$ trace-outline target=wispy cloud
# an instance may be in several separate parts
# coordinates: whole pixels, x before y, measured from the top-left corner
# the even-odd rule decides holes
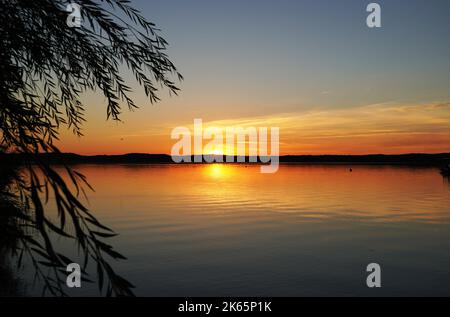
[[[435,152],[450,152],[450,102],[441,102],[422,104],[401,104],[393,102],[381,103],[344,109],[318,109],[251,117],[232,118],[211,121],[203,120],[203,127],[216,127],[225,129],[227,127],[280,127],[280,154],[353,154],[376,153]],[[104,134],[102,138],[96,137],[84,138],[82,146],[79,140],[75,140],[68,144],[72,151],[86,153],[122,153],[135,151],[157,153],[169,153],[174,141],[170,137],[172,129],[178,126],[185,126],[193,131],[193,118],[183,122],[168,122],[126,132],[121,134],[115,133],[108,136]]]
[[[282,113],[274,115],[248,118],[237,118],[204,122],[204,126],[213,126],[217,127],[238,126],[244,127],[273,126],[280,127],[283,148],[285,153],[358,153],[381,152],[389,153],[406,152],[439,152],[450,151],[450,103],[408,104],[390,103],[368,105],[349,109],[308,111],[299,113]]]

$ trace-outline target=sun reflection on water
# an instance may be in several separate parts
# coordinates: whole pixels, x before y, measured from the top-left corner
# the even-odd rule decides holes
[[[207,176],[212,178],[219,179],[227,178],[232,176],[232,169],[224,164],[220,164],[216,163],[217,164],[212,164],[207,166],[204,171]]]

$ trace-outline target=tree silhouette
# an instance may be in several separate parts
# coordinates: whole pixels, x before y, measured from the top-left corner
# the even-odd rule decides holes
[[[90,187],[85,177],[66,165],[64,175],[45,162],[39,153],[60,153],[54,143],[62,127],[67,127],[81,137],[85,107],[80,98],[86,91],[98,91],[107,98],[106,115],[108,119],[120,120],[122,105],[130,109],[138,108],[130,96],[131,88],[125,82],[121,75],[125,69],[132,73],[151,103],[157,102],[159,89],[166,88],[175,95],[178,89],[174,81],[183,80],[176,68],[166,55],[167,42],[160,36],[160,31],[125,0],[80,0],[82,23],[81,27],[68,27],[66,6],[73,1],[55,0],[0,0],[0,61],[0,131],[1,135],[0,152],[1,165],[8,168],[1,188],[2,210],[8,210],[8,220],[4,222],[18,242],[12,249],[20,262],[24,254],[29,256],[36,269],[36,273],[44,282],[44,293],[49,292],[53,295],[65,295],[61,285],[67,264],[73,262],[55,249],[49,236],[54,234],[75,240],[85,256],[84,270],[90,260],[95,260],[100,291],[108,295],[132,295],[132,285],[114,272],[104,255],[117,259],[124,259],[103,239],[115,235],[110,229],[102,225],[80,201],[86,187]],[[44,206],[50,194],[55,198],[59,218],[53,221],[45,214]],[[21,160],[12,162],[9,153],[20,153]],[[44,273],[43,266],[48,266],[51,270],[52,277]],[[32,227],[38,234],[31,234],[27,227]]]

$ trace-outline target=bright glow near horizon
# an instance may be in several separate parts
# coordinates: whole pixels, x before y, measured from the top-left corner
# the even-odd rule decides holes
[[[179,97],[169,97],[166,91],[161,92],[162,102],[151,106],[129,73],[124,76],[134,89],[136,102],[141,108],[133,112],[123,111],[123,123],[106,122],[105,100],[97,92],[85,96],[85,103],[89,105],[83,138],[79,139],[64,131],[59,146],[63,151],[84,154],[119,154],[133,152],[169,154],[174,141],[170,137],[171,130],[178,126],[189,126],[195,118],[202,118],[205,125],[225,126],[276,126],[280,128],[280,154],[362,154],[373,153],[450,152],[450,43],[448,39],[450,28],[446,14],[450,11],[450,2],[441,0],[430,2],[417,0],[405,1],[379,1],[383,11],[383,28],[372,31],[365,26],[365,4],[358,0],[338,1],[307,0],[255,1],[224,1],[182,0],[156,1],[134,0],[134,5],[161,28],[164,36],[170,43],[169,55],[185,77]],[[215,149],[214,154],[231,154],[235,149]]]

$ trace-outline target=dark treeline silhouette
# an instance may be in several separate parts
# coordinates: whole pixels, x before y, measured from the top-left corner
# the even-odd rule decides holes
[[[308,163],[342,163],[365,164],[381,164],[404,165],[442,166],[450,163],[450,153],[441,153],[439,154],[406,154],[390,155],[382,154],[360,155],[316,155],[286,156],[280,157],[280,162],[291,163],[299,162]]]
[[[383,164],[400,165],[425,166],[446,167],[450,162],[450,153],[443,153],[439,154],[410,154],[388,155],[379,154],[367,155],[295,155],[279,156],[280,163],[297,163],[320,164],[338,164],[342,163],[349,164]],[[66,164],[70,165],[79,164],[170,164],[175,163],[170,155],[158,154],[131,153],[120,155],[95,155],[89,156],[70,153],[53,153],[51,154],[40,154],[40,159],[50,164]],[[13,154],[11,155],[4,155],[4,160],[8,159],[11,161],[21,161],[21,154]],[[194,156],[190,156],[190,162],[195,163]],[[245,163],[250,163],[249,157],[245,157]],[[199,159],[205,162],[204,158],[199,156]],[[235,157],[233,162],[237,162],[237,157]],[[226,162],[226,157],[223,157],[223,161]]]

